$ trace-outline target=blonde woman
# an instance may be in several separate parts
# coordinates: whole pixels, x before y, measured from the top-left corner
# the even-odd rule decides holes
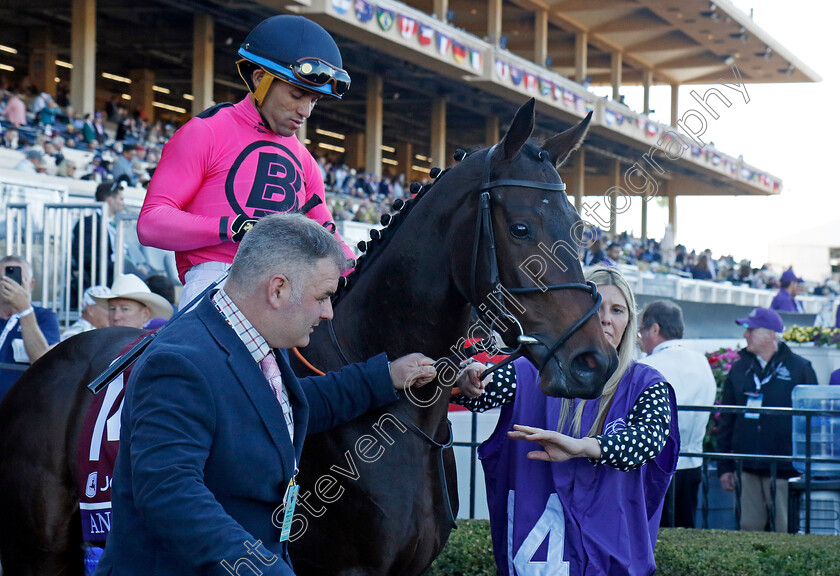
[[[64,158],[57,166],[56,176],[62,177],[75,178],[76,176],[77,165],[74,161]]]
[[[503,576],[549,574],[613,574],[646,575],[655,573],[654,549],[664,497],[677,463],[679,443],[674,392],[657,370],[634,361],[637,330],[637,315],[634,295],[618,270],[608,268],[594,268],[585,276],[596,284],[604,300],[598,313],[605,337],[618,350],[619,366],[598,399],[589,401],[548,398],[540,391],[538,370],[524,358],[514,362],[514,377],[487,385],[484,396],[462,403],[475,410],[503,404],[497,429],[479,449],[486,478],[494,551],[498,567]],[[542,450],[533,450],[527,441],[538,443]]]

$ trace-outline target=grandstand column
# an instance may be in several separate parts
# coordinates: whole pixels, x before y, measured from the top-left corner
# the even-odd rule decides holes
[[[676,192],[671,193],[668,189],[667,181],[663,181],[663,185],[665,189],[664,191],[668,197],[668,220],[671,225],[673,235],[676,243],[677,233],[677,196]]]
[[[645,69],[643,72],[643,110],[644,114],[649,115],[651,111],[650,106],[650,89],[653,82],[653,72],[649,69]]]
[[[307,131],[308,121],[304,119],[304,121],[296,132],[296,136],[301,143],[305,143],[307,136]]]
[[[71,46],[71,62],[73,66],[71,73],[71,89],[70,93],[71,105],[82,118],[87,114],[93,115],[95,111],[95,96],[96,62],[95,54],[96,42],[96,0],[72,0]]]
[[[349,133],[345,135],[345,160],[349,168],[362,171],[365,165],[365,133]]]
[[[500,138],[499,133],[499,120],[497,116],[489,116],[485,118],[485,130],[484,145],[488,146],[492,146],[498,142]]]
[[[611,54],[611,73],[612,95],[612,100],[618,102],[620,99],[620,91],[622,80],[622,53],[617,51]]]
[[[648,197],[640,197],[641,201],[641,235],[642,239],[647,239],[647,227],[648,211],[647,209]]]
[[[433,13],[440,21],[445,22],[447,21],[447,14],[449,10],[449,4],[448,0],[433,0]]]
[[[131,84],[130,88],[131,102],[132,108],[139,109],[143,111],[148,122],[154,122],[154,93],[153,89],[154,83],[154,71],[147,69],[132,69],[130,73]]]
[[[433,167],[446,168],[446,99],[443,97],[435,97],[432,103],[431,126],[431,163]]]
[[[401,142],[396,145],[397,172],[404,175],[406,184],[412,182],[413,146],[411,142]]]
[[[611,190],[621,190],[622,181],[621,178],[620,161],[616,158],[612,158],[610,162]],[[617,203],[620,201],[615,197],[619,195],[617,194],[610,197],[609,205],[610,209],[610,231],[611,235],[615,235],[617,231]]]
[[[588,65],[587,60],[588,34],[585,32],[581,32],[575,35],[575,81],[581,84],[585,82],[588,74],[587,67]]]
[[[194,98],[192,105],[192,114],[196,115],[211,106],[214,98],[213,92],[214,58],[213,42],[214,26],[212,17],[206,14],[195,14],[194,19],[193,52],[192,91]]]
[[[679,88],[679,84],[671,84],[671,126],[677,126],[677,121],[679,120],[678,111],[679,93],[678,95]]]
[[[383,135],[383,79],[381,75],[369,74],[367,78],[366,122],[365,143],[365,171],[374,174],[379,178],[382,174],[382,152],[381,148]]]
[[[575,160],[573,168],[573,175],[572,179],[574,183],[574,201],[576,210],[580,213],[583,202],[585,183],[585,148],[579,148],[575,156]]]
[[[502,33],[502,24],[503,4],[502,0],[487,0],[488,20],[487,41],[495,46],[499,46]]]
[[[56,66],[57,50],[52,41],[49,29],[45,28],[36,28],[32,30],[32,35],[30,40],[32,48],[29,60],[29,77],[39,92],[45,92],[56,97]]]
[[[548,11],[544,9],[535,9],[535,34],[534,38],[535,42],[534,61],[538,66],[547,66],[548,50],[547,52],[548,38]]]

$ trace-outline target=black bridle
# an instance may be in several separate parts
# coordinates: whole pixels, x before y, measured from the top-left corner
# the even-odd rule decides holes
[[[565,182],[553,183],[511,179],[490,180],[491,157],[497,145],[488,150],[484,161],[483,180],[479,189],[480,195],[473,248],[471,270],[471,291],[472,301],[477,305],[479,301],[477,290],[477,264],[482,236],[486,241],[486,248],[489,265],[490,284],[494,287],[489,295],[492,305],[501,316],[513,321],[519,330],[516,348],[505,348],[498,351],[502,354],[508,354],[507,358],[487,369],[480,377],[482,379],[492,372],[510,363],[524,354],[524,347],[540,344],[549,350],[539,370],[540,372],[561,346],[597,312],[603,300],[594,283],[568,283],[554,284],[542,287],[523,287],[505,288],[501,283],[497,259],[490,202],[490,191],[495,188],[513,186],[552,191],[564,192],[566,188]],[[509,294],[524,294],[562,289],[572,289],[586,291],[593,300],[593,307],[586,313],[552,344],[535,335],[526,335],[521,324],[515,316],[507,310],[503,298],[503,291]],[[492,330],[496,323],[496,317],[478,309],[479,317],[484,321],[489,319],[488,327]]]

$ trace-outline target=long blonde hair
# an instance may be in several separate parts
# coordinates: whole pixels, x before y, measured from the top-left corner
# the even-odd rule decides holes
[[[600,433],[604,426],[607,414],[621,378],[634,359],[635,355],[638,314],[634,295],[622,274],[616,268],[595,267],[587,270],[585,274],[586,280],[594,283],[598,286],[615,286],[620,290],[627,304],[628,314],[628,321],[623,333],[617,350],[618,356],[618,366],[607,382],[599,399],[600,403],[595,421],[586,436],[592,437]],[[571,423],[571,433],[576,437],[580,437],[583,412],[587,401],[581,401],[578,405]],[[573,405],[573,400],[568,399],[563,402],[558,423],[558,431],[562,431],[570,425],[567,421]]]

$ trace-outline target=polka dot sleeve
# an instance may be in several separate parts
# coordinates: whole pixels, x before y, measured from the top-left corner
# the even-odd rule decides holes
[[[598,464],[606,464],[622,471],[634,470],[660,454],[670,433],[671,411],[667,383],[661,382],[643,391],[636,401],[627,419],[626,427],[612,434],[595,436],[601,447],[601,458],[594,462]]]
[[[481,412],[513,402],[515,396],[516,382],[515,364],[511,363],[492,373],[491,381],[485,387],[484,394],[475,398],[470,398],[463,395],[453,395],[450,402],[466,408],[472,412]]]

